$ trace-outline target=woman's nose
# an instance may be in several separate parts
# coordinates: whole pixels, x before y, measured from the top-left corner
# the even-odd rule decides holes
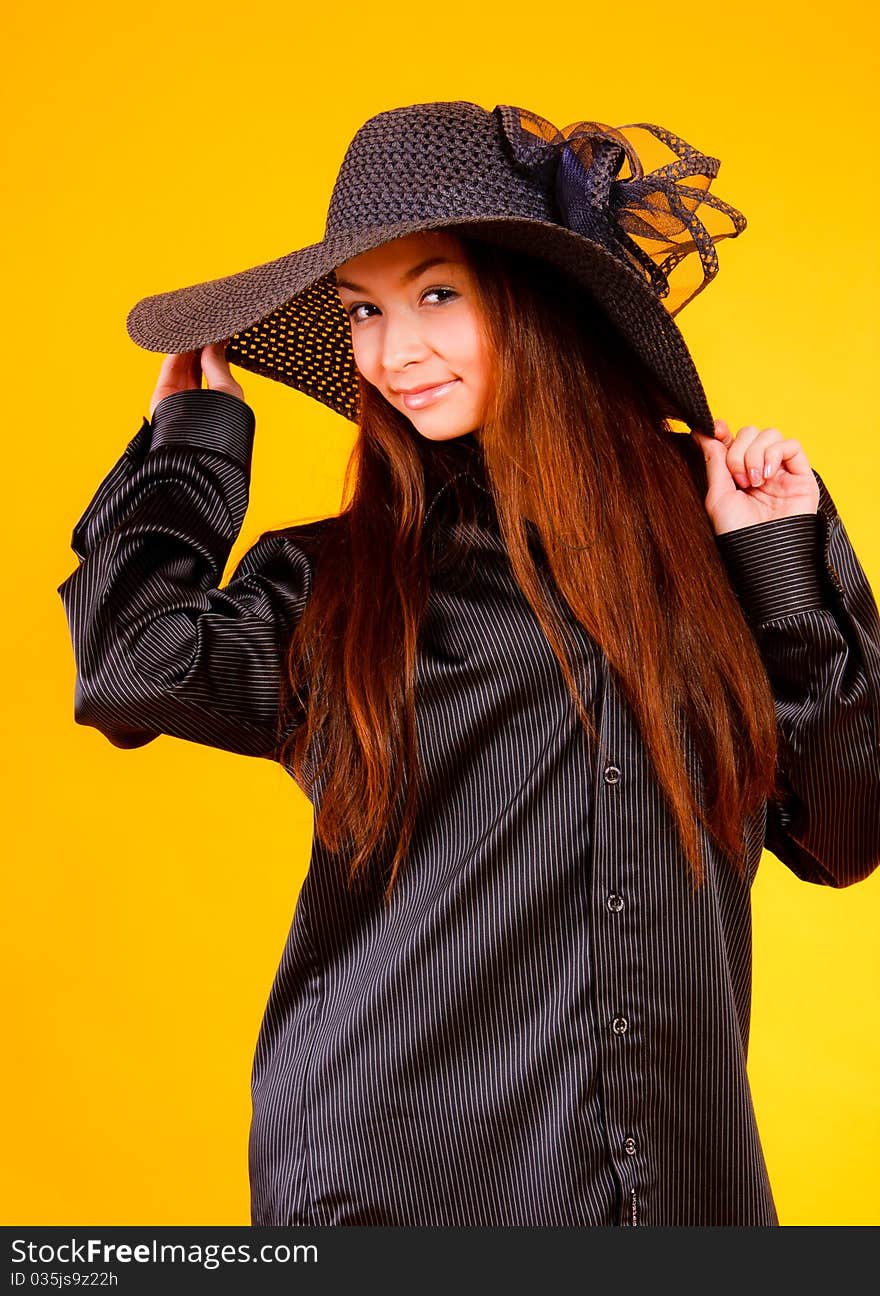
[[[415,321],[405,315],[396,317],[388,315],[386,319],[383,340],[383,362],[387,371],[396,371],[403,368],[406,364],[423,357],[426,350],[425,341]]]

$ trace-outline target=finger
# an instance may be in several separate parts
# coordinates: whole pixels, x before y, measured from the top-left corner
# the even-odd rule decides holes
[[[229,364],[226,358],[226,351],[227,341],[226,339],[207,345],[201,349],[200,360],[202,369],[207,376],[212,375],[219,376],[223,375],[230,376]]]
[[[747,474],[749,485],[757,486],[765,479],[763,470],[767,452],[770,446],[782,440],[782,433],[776,428],[766,428],[761,430],[757,436],[752,439],[746,449],[743,462],[744,470]]]
[[[166,359],[172,369],[191,371],[198,356],[198,350],[191,350],[180,353],[173,353],[166,357]]]
[[[200,388],[202,384],[202,372],[198,351],[194,350],[180,354],[177,358],[177,364],[173,371],[174,378],[182,386]]]
[[[736,490],[727,466],[727,453],[723,443],[707,435],[692,431],[693,436],[702,450],[706,464],[708,493],[712,494],[725,493]]]
[[[163,359],[149,406],[151,418],[159,401],[172,392],[191,389],[200,387],[202,377],[197,352],[169,353]]]
[[[751,444],[760,434],[760,429],[755,425],[747,425],[740,428],[734,440],[727,453],[727,466],[735,481],[744,488],[750,484],[747,469],[745,463],[745,455],[748,448]]]
[[[729,426],[725,419],[716,419],[714,422],[714,433],[717,440],[729,447],[733,441],[733,437]]]
[[[179,356],[175,354],[166,354],[163,358],[159,371],[159,378],[162,379],[170,375],[179,361]]]
[[[201,365],[209,387],[216,390],[223,390],[244,400],[243,390],[232,374],[225,354],[227,339],[203,347],[201,354]]]
[[[810,464],[801,444],[797,439],[789,438],[775,443],[768,448],[765,454],[764,475],[765,480],[775,475],[781,467],[786,471],[798,474],[803,474],[811,472]]]
[[[726,461],[729,472],[738,485],[745,488],[748,484],[748,478],[744,464],[745,452],[749,444],[759,434],[759,429],[753,425],[748,425],[740,428],[736,436],[728,447]]]

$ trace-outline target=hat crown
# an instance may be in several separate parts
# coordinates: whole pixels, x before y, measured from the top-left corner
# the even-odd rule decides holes
[[[534,180],[512,165],[503,145],[503,136],[497,116],[466,100],[411,105],[379,113],[366,121],[353,137],[341,164],[328,208],[325,239],[413,221],[464,221],[490,217],[553,220],[547,192]]]

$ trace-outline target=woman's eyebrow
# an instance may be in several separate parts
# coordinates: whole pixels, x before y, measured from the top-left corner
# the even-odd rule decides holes
[[[412,281],[429,268],[438,265],[461,265],[460,261],[444,257],[433,257],[420,262],[403,273],[400,282],[405,283]],[[336,278],[336,287],[342,287],[359,292],[367,292],[368,290],[359,285],[343,279]]]

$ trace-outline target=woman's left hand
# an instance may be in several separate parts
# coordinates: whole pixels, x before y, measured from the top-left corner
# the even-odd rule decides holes
[[[760,429],[753,425],[742,427],[735,439],[726,421],[715,420],[715,439],[695,431],[690,432],[703,451],[707,468],[708,491],[704,502],[716,535],[754,524],[800,514],[817,513],[819,494],[818,484],[800,442],[794,439],[784,439],[777,428]]]

